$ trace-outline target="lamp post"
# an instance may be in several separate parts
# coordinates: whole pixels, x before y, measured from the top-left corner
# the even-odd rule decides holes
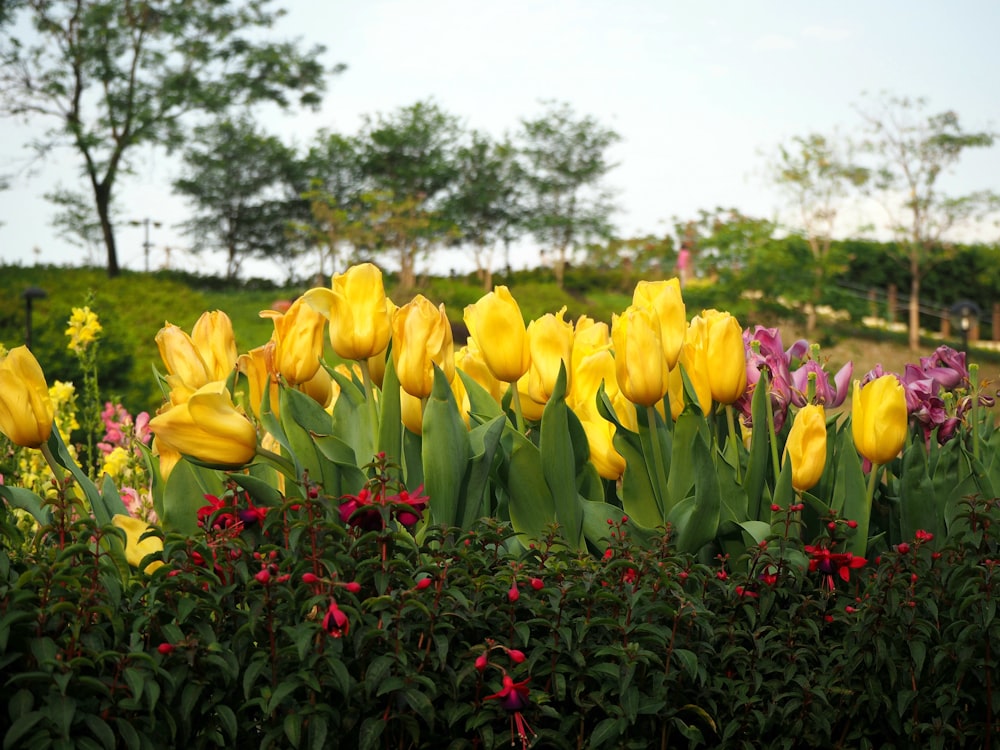
[[[32,286],[25,289],[21,296],[25,299],[26,313],[25,336],[25,345],[30,351],[32,344],[32,309],[33,301],[37,299],[42,299],[47,297],[47,292],[40,288]]]
[[[161,222],[153,220],[146,216],[142,221],[136,220],[130,220],[128,223],[132,226],[144,226],[145,231],[143,244],[145,265],[145,271],[148,273],[150,269],[150,251],[151,247],[150,236],[150,225],[159,228],[163,225]]]
[[[969,300],[960,300],[952,305],[949,311],[952,319],[956,326],[960,331],[962,343],[962,351],[967,351],[968,347],[968,339],[974,323],[978,320],[980,313],[980,309],[976,303]]]

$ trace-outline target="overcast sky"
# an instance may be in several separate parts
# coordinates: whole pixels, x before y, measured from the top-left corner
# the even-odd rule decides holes
[[[928,98],[931,111],[954,109],[967,129],[1000,128],[1000,3],[993,0],[951,2],[842,0],[838,3],[641,0],[363,0],[278,0],[290,10],[275,33],[325,45],[327,64],[346,63],[347,71],[331,79],[322,112],[263,120],[269,131],[304,147],[321,127],[344,133],[356,133],[364,114],[388,113],[422,100],[432,100],[469,126],[499,135],[516,130],[521,119],[539,115],[544,99],[568,102],[579,115],[591,115],[623,137],[610,156],[618,165],[608,179],[619,191],[616,224],[623,235],[667,232],[674,217],[696,217],[698,210],[730,205],[754,216],[777,217],[783,203],[764,177],[765,156],[793,136],[832,131],[858,132],[859,122],[854,106],[865,101],[864,92]],[[56,186],[81,187],[75,153],[55,153],[41,169],[17,175],[10,190],[0,193],[0,262],[81,263],[83,252],[57,237],[49,225],[53,209],[41,196]],[[173,225],[186,217],[186,204],[169,193],[178,169],[177,159],[147,148],[136,162],[138,176],[122,179],[117,188],[122,222],[149,218],[164,225],[151,230],[151,267],[163,265],[169,245],[173,264],[194,268],[196,261],[182,249],[188,242]],[[945,184],[954,195],[980,189],[1000,190],[1000,145],[988,151],[972,151]],[[0,120],[0,174],[19,169],[31,128]],[[125,224],[118,229],[119,258],[124,268],[143,269],[143,229]],[[441,254],[435,265],[440,270],[468,268],[458,256]],[[515,257],[515,266],[534,265],[538,256],[526,249]],[[224,269],[221,257],[198,259],[198,269]],[[268,266],[250,266],[251,272],[268,274]]]

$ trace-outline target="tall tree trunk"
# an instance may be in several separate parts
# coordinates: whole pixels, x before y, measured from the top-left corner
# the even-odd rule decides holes
[[[94,190],[95,203],[107,252],[107,273],[109,278],[114,278],[120,274],[120,270],[117,255],[114,231],[110,218],[110,188],[107,183],[92,182]]]
[[[909,319],[909,347],[912,352],[918,352],[920,347],[919,312],[920,278],[919,250],[915,248],[911,251],[911,278],[910,295],[908,307]]]

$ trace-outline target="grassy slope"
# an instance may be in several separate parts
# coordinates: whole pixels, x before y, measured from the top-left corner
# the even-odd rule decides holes
[[[273,325],[257,315],[278,300],[292,298],[305,289],[245,289],[228,287],[217,280],[188,279],[157,274],[128,273],[109,281],[101,269],[72,269],[53,267],[7,267],[0,270],[0,340],[7,348],[23,343],[25,308],[22,292],[30,285],[44,288],[49,296],[33,304],[34,349],[49,379],[79,380],[79,366],[66,349],[65,325],[72,307],[87,304],[88,294],[93,294],[92,305],[106,327],[101,347],[102,370],[101,382],[108,396],[120,396],[131,409],[154,408],[160,403],[151,367],[160,365],[154,337],[166,320],[189,331],[202,311],[220,309],[233,318],[239,350],[244,351],[267,342]],[[630,302],[630,295],[611,289],[592,289],[586,294],[572,295],[543,280],[514,278],[509,285],[528,321],[567,306],[566,320],[574,320],[583,313],[607,322]],[[901,371],[906,363],[917,360],[898,339],[885,336],[880,340],[855,336],[848,330],[824,330],[822,355],[834,368],[851,359],[859,376],[879,362],[888,370]],[[480,298],[484,290],[462,280],[432,278],[418,291],[436,303],[445,303],[450,319],[460,322],[464,307]],[[712,300],[710,294],[701,289],[688,301],[689,315],[709,306],[735,310],[724,300]],[[997,379],[1000,373],[996,358],[979,353],[971,358],[982,362],[982,376]],[[742,310],[740,322],[774,325],[774,321]],[[781,325],[786,346],[803,334],[793,326]],[[931,353],[935,344],[929,341],[923,355]],[[392,294],[397,305],[409,300]]]

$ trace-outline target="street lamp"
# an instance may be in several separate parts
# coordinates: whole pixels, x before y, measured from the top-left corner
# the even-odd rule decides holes
[[[144,226],[145,232],[143,245],[145,264],[145,270],[148,274],[151,265],[149,264],[151,244],[150,239],[150,225],[159,228],[163,225],[160,221],[151,220],[148,216],[141,221],[131,219],[128,223],[132,226]]]
[[[32,286],[25,289],[21,296],[25,299],[26,311],[25,341],[26,346],[30,351],[32,343],[32,309],[33,301],[37,299],[43,299],[47,297],[47,292],[40,288]]]
[[[962,351],[966,351],[968,347],[968,339],[974,323],[978,320],[980,313],[980,309],[975,302],[968,300],[960,300],[952,305],[949,311],[952,320],[961,333],[962,341]]]

